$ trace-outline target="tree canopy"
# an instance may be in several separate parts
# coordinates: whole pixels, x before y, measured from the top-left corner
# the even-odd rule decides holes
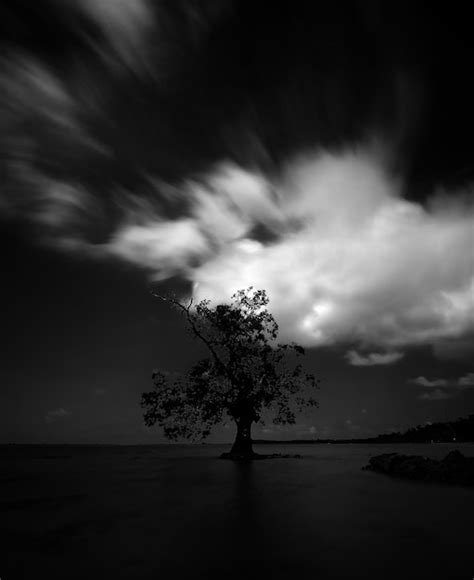
[[[171,304],[185,316],[191,335],[205,345],[209,355],[195,363],[187,373],[181,374],[158,371],[153,372],[154,389],[143,394],[141,404],[144,409],[145,424],[150,426],[156,423],[163,428],[165,435],[171,439],[185,438],[192,440],[204,439],[209,435],[213,426],[228,418],[234,420],[237,426],[237,437],[232,452],[244,454],[251,453],[251,423],[263,420],[263,415],[273,415],[274,424],[295,424],[296,413],[309,406],[317,406],[317,402],[312,395],[319,382],[312,373],[306,373],[298,359],[305,354],[303,347],[295,343],[284,344],[277,342],[278,326],[273,316],[267,309],[269,300],[265,291],[251,288],[235,292],[229,303],[212,306],[208,299],[195,304],[192,300],[185,304],[174,298],[155,295]]]

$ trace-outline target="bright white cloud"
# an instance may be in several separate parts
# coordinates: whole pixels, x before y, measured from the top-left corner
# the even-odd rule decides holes
[[[346,360],[353,366],[366,366],[385,365],[392,364],[404,357],[403,353],[398,352],[376,353],[376,352],[365,355],[360,355],[356,350],[351,350],[345,355]]]
[[[282,179],[258,190],[265,203],[274,208],[273,215],[282,235],[275,243],[263,245],[245,238],[244,228],[250,231],[249,216],[244,220],[240,211],[225,212],[225,220],[239,225],[240,238],[223,238],[218,250],[193,271],[196,297],[224,301],[237,289],[251,285],[268,290],[272,309],[285,336],[313,346],[349,341],[396,350],[407,345],[432,343],[442,339],[460,337],[473,328],[473,264],[474,225],[472,209],[459,203],[433,203],[428,209],[402,198],[400,183],[386,172],[375,156],[364,150],[337,155],[323,154],[295,162],[289,166]],[[218,212],[212,220],[219,223]],[[262,219],[254,217],[254,225]],[[224,182],[220,190],[227,191]]]
[[[172,221],[155,221],[142,225],[126,225],[118,230],[108,245],[106,249],[110,254],[139,265],[156,271],[156,279],[162,279],[180,273],[191,271],[192,261],[202,257],[209,253],[208,241],[193,219],[184,219]]]
[[[187,182],[181,193],[192,205],[189,216],[173,221],[164,221],[158,218],[122,226],[108,245],[109,252],[153,270],[161,279],[178,272],[193,280],[195,299],[209,298],[213,301],[226,301],[237,289],[250,286],[267,289],[271,309],[279,323],[283,337],[310,346],[349,342],[360,345],[367,356],[353,349],[346,355],[349,362],[357,366],[391,364],[400,359],[402,347],[461,337],[474,329],[473,290],[473,264],[474,224],[472,208],[464,200],[449,201],[439,195],[427,208],[403,198],[400,182],[387,172],[378,158],[367,149],[336,154],[323,153],[291,162],[278,179],[271,181],[260,174],[244,170],[231,164],[223,164],[199,181]],[[265,243],[254,238],[252,232],[262,226],[274,236],[274,242]],[[387,352],[369,351],[373,345]]]

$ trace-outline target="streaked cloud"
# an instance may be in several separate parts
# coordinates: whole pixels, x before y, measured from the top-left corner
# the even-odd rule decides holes
[[[20,53],[15,53],[6,58],[5,56],[0,62],[0,83],[2,87],[2,95],[1,99],[4,115],[19,113],[24,122],[26,115],[35,115],[50,123],[57,125],[64,129],[74,128],[73,111],[75,107],[75,103],[64,84],[51,69],[41,62],[28,55]]]
[[[118,57],[128,66],[138,71],[147,60],[146,53],[147,42],[150,38],[150,34],[154,27],[154,19],[149,0],[135,0],[131,2],[127,0],[81,0],[74,7],[85,12],[100,28],[110,46]],[[110,54],[101,45],[97,45],[97,49],[100,55],[110,61]]]

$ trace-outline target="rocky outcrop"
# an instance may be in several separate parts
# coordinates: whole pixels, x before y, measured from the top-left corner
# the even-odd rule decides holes
[[[420,480],[462,485],[474,486],[474,458],[465,457],[459,450],[449,452],[446,457],[440,461],[420,456],[412,455],[406,455],[395,453],[388,453],[372,457],[369,461],[369,463],[364,469],[387,474],[393,476],[406,478],[416,480]]]

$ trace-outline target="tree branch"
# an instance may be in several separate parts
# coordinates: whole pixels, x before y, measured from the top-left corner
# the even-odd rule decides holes
[[[189,304],[186,306],[179,302],[178,300],[160,295],[151,290],[151,294],[155,297],[172,304],[184,313],[193,333],[207,346],[217,366],[230,378],[226,365],[222,362],[210,341],[200,332],[190,312],[191,307],[193,303],[193,299],[191,297]]]

